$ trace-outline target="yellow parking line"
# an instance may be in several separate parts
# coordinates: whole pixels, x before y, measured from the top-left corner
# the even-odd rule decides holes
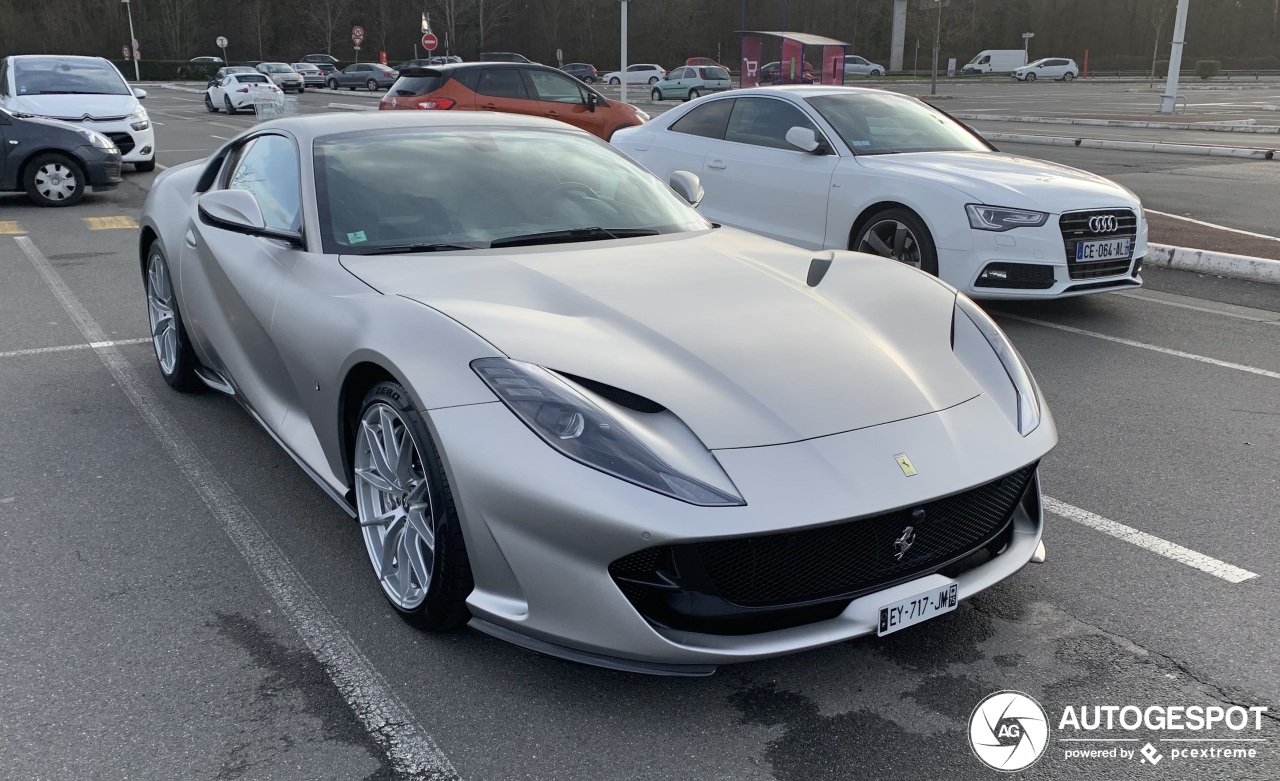
[[[110,217],[88,217],[82,218],[91,230],[130,229],[137,229],[139,226],[133,218],[128,216],[112,216]]]
[[[0,235],[18,235],[25,234],[26,232],[17,221],[6,221],[0,220]]]

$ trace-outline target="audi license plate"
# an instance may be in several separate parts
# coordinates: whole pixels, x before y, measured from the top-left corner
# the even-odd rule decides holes
[[[956,609],[958,587],[955,580],[946,585],[898,602],[880,608],[879,617],[878,636],[884,636]]]
[[[1125,238],[1121,239],[1094,241],[1081,241],[1077,243],[1076,252],[1076,261],[1081,262],[1120,259],[1128,259],[1131,251],[1131,239]]]

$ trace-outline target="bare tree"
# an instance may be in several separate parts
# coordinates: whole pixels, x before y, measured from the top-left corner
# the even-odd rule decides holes
[[[1169,18],[1172,11],[1176,8],[1177,0],[1150,0],[1149,11],[1149,19],[1154,31],[1154,38],[1153,53],[1150,82],[1149,86],[1153,86],[1156,78],[1156,66],[1163,29]]]
[[[433,19],[438,21],[439,27],[445,34],[447,53],[460,46],[459,30],[465,22],[471,5],[466,0],[433,0],[431,7]]]
[[[333,45],[338,39],[340,31],[347,23],[352,0],[298,0],[295,6],[296,11],[307,24],[314,36],[322,40],[325,52],[331,54]]]
[[[473,27],[477,42],[477,51],[483,51],[493,36],[509,19],[514,9],[514,0],[463,0],[473,21]]]
[[[165,44],[171,59],[184,59],[194,46],[199,0],[153,0],[149,15],[154,17],[162,39]]]

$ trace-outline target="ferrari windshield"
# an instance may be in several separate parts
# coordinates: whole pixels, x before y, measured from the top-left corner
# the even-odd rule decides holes
[[[943,151],[991,151],[984,142],[947,116],[917,101],[896,96],[859,93],[815,97],[806,99],[832,126],[855,154],[861,155]]]
[[[586,241],[707,229],[710,225],[660,181],[597,139],[578,133],[524,128],[455,128],[436,130],[408,128],[349,133],[317,139],[314,145],[317,204],[324,251],[331,254],[386,254]]]
[[[15,92],[19,95],[58,94],[88,94],[127,95],[131,94],[126,82],[111,63],[97,58],[22,57],[13,59]]]

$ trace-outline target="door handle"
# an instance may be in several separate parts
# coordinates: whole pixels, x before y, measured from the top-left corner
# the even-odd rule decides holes
[[[707,163],[707,167],[714,169],[726,169],[727,165],[721,160],[712,160]]]
[[[496,103],[489,103],[481,104],[482,108],[489,109],[496,109],[497,107]]]
[[[190,248],[197,248],[197,240],[192,230],[188,229],[184,237],[186,245]]]

